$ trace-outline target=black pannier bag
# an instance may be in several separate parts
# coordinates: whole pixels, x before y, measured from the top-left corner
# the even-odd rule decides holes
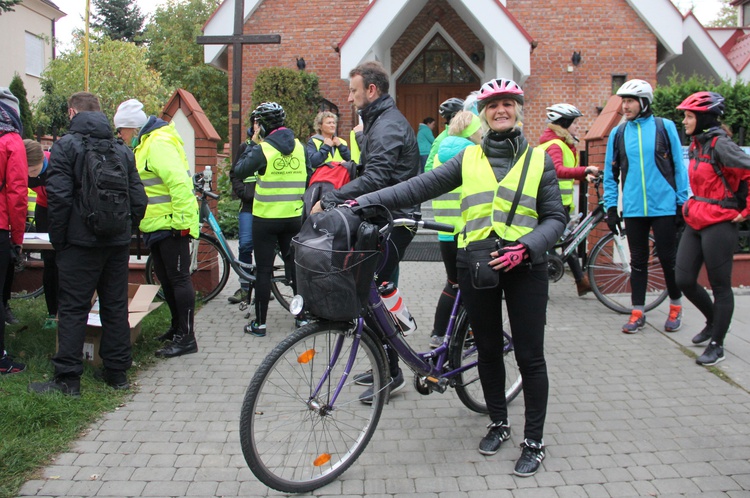
[[[294,256],[296,268],[297,292],[303,297],[307,310],[318,318],[337,321],[354,319],[359,316],[366,305],[371,284],[380,259],[380,244],[381,236],[377,225],[366,220],[361,209],[342,206],[311,215],[305,221],[298,235],[293,238]]]

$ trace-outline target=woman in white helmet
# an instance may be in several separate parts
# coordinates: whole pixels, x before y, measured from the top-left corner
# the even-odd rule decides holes
[[[575,127],[574,120],[583,115],[575,106],[565,103],[559,103],[546,108],[547,121],[548,125],[539,139],[539,148],[545,150],[552,159],[554,163],[563,202],[568,219],[575,213],[575,204],[573,192],[574,180],[582,180],[588,176],[596,176],[599,172],[598,168],[594,166],[580,167],[578,162],[579,158],[576,149],[577,138],[573,133]],[[583,273],[579,262],[574,254],[566,260],[573,274],[579,297],[591,292],[591,287],[587,277]]]

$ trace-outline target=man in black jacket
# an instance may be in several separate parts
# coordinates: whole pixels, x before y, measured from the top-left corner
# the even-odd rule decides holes
[[[138,225],[146,210],[147,198],[136,168],[133,153],[119,140],[114,141],[115,153],[127,170],[129,187],[128,193],[131,216],[125,228],[117,235],[105,237],[97,236],[82,219],[81,191],[86,152],[83,138],[94,143],[114,138],[108,119],[101,111],[98,97],[85,91],[71,95],[68,104],[71,122],[70,131],[51,148],[47,184],[50,240],[55,249],[59,274],[58,351],[51,360],[56,370],[52,381],[29,384],[29,391],[40,393],[61,392],[66,395],[80,396],[80,378],[83,372],[82,354],[87,320],[94,291],[98,294],[102,327],[100,354],[104,367],[100,374],[101,379],[115,389],[129,389],[126,372],[132,366],[132,352],[128,319],[128,268],[131,228]]]
[[[360,114],[364,125],[361,145],[360,163],[364,169],[360,176],[337,190],[324,194],[320,202],[313,208],[313,212],[324,207],[329,207],[371,192],[404,182],[419,173],[420,161],[419,148],[411,125],[397,108],[393,99],[388,93],[389,79],[386,70],[379,62],[371,61],[361,64],[350,71],[349,102],[354,104]],[[378,284],[385,282],[396,282],[399,262],[415,233],[405,227],[396,227],[390,237],[387,261],[378,275]],[[398,355],[389,351],[389,364],[392,379],[391,393],[404,388],[405,382],[398,364]],[[410,218],[419,206],[415,205],[408,208],[393,210],[393,218]],[[364,403],[372,400],[372,394],[366,391],[361,399]],[[370,379],[357,378],[358,383],[364,384]]]

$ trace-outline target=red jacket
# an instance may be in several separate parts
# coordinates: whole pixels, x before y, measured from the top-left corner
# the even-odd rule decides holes
[[[711,142],[714,136],[718,136],[714,152],[714,158],[717,164],[721,167],[726,180],[733,192],[737,190],[740,180],[750,181],[750,157],[729,138],[723,130],[716,128],[694,137],[693,144],[697,144],[697,150],[691,146],[690,157],[690,164],[688,168],[690,186],[693,196],[719,200],[724,199],[727,195],[725,186],[709,162],[699,161],[696,157],[698,152],[706,157],[710,156]],[[725,208],[715,204],[699,201],[691,197],[685,204],[683,212],[686,223],[696,230],[700,230],[714,224],[733,220],[740,213],[736,210]],[[747,208],[741,213],[747,218],[750,214],[750,195],[748,195]]]
[[[48,205],[46,187],[46,171],[42,173],[36,179],[29,179],[29,188],[34,191],[37,195],[36,201],[37,205],[47,209]],[[44,151],[45,162],[49,162],[50,153],[49,151]],[[35,180],[37,181],[38,185],[32,186],[31,183]]]
[[[563,165],[563,154],[561,149],[558,145],[554,144],[547,148],[546,152],[552,159],[554,163],[556,172],[558,179],[575,179],[579,180],[584,179],[586,175],[585,171],[587,167],[580,167],[568,168]],[[558,139],[564,142],[566,141],[551,129],[547,128],[540,137],[539,144],[542,144],[552,140]],[[568,145],[575,156],[576,154],[576,149],[575,145]]]
[[[25,148],[21,136],[16,133],[5,133],[0,138],[0,178],[2,182],[2,188],[0,192],[0,230],[9,230],[11,235],[11,243],[15,245],[22,245],[27,213],[28,196],[28,167]]]

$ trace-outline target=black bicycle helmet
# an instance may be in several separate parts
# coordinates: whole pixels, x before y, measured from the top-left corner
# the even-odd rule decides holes
[[[439,108],[439,112],[442,118],[449,122],[453,117],[456,113],[462,111],[464,106],[464,100],[459,98],[449,98],[441,104]]]
[[[281,105],[275,102],[263,102],[252,112],[251,117],[261,126],[261,136],[264,136],[271,131],[284,125],[285,117],[285,112]]]

